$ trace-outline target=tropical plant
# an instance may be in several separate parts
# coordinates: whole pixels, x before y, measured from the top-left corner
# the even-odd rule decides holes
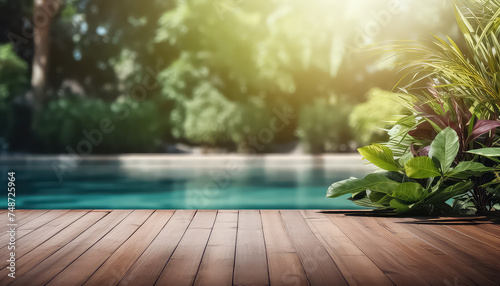
[[[459,137],[453,129],[449,127],[438,134],[431,144],[428,155],[415,157],[411,153],[398,159],[394,158],[392,152],[389,148],[379,144],[370,145],[359,149],[364,158],[387,172],[379,172],[367,175],[364,179],[353,178],[335,183],[328,189],[327,196],[333,198],[352,192],[351,200],[357,204],[364,206],[375,207],[381,210],[392,210],[401,214],[416,213],[443,214],[452,212],[454,207],[458,212],[462,206],[455,204],[451,206],[446,203],[449,199],[465,194],[470,191],[474,184],[471,179],[481,176],[483,172],[490,172],[496,170],[480,163],[471,161],[463,161],[452,167],[460,147]]]
[[[406,106],[412,114],[402,118],[389,132],[390,138],[385,145],[373,145],[358,149],[365,159],[388,172],[384,174],[372,174],[361,180],[352,179],[336,183],[329,188],[327,197],[335,197],[348,193],[353,193],[351,200],[359,204],[402,213],[434,213],[469,212],[484,213],[498,208],[500,181],[497,173],[500,161],[496,158],[498,149],[487,148],[500,146],[497,130],[500,125],[499,117],[500,105],[499,83],[500,75],[499,39],[500,31],[500,1],[471,1],[463,8],[454,0],[456,19],[467,43],[467,52],[463,52],[451,38],[447,38],[448,42],[436,36],[430,43],[408,42],[391,45],[392,50],[401,53],[406,60],[399,64],[397,70],[403,73],[402,97],[406,99]],[[427,83],[427,91],[422,92],[422,83]],[[451,207],[446,202],[451,198],[455,199]]]

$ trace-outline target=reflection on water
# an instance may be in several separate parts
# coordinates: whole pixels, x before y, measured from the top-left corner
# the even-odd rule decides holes
[[[370,171],[357,156],[303,157],[293,158],[268,156],[262,157],[221,156],[213,157],[204,157],[126,156],[122,157],[82,160],[76,168],[66,170],[60,182],[53,169],[54,158],[32,158],[0,159],[2,174],[15,170],[17,182],[17,204],[19,208],[50,208],[54,209],[79,208],[91,209],[98,208],[112,209],[119,208],[154,208],[183,209],[187,208],[208,209],[350,209],[359,207],[349,201],[341,199],[324,199],[326,189],[333,182],[354,176],[361,177]]]

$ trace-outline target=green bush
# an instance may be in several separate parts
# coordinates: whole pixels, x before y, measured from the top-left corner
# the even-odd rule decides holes
[[[389,141],[383,145],[375,144],[357,149],[366,160],[387,172],[370,174],[363,179],[352,178],[332,184],[326,193],[329,198],[351,193],[351,200],[358,204],[401,214],[461,214],[468,213],[485,214],[500,209],[500,133],[496,130],[500,129],[499,111],[498,76],[500,69],[500,58],[497,53],[500,33],[499,25],[500,1],[466,1],[466,7],[461,7],[458,0],[454,0],[457,21],[467,44],[467,52],[462,52],[449,36],[446,41],[436,36],[432,42],[424,43],[407,41],[381,49],[399,51],[405,55],[407,60],[399,64],[398,68],[404,75],[402,81],[408,81],[402,89],[411,114],[402,117],[390,131]],[[427,91],[421,88],[423,79],[428,86]],[[453,205],[447,204],[453,198]]]
[[[346,103],[340,102],[332,102],[324,98],[314,100],[313,104],[303,106],[299,113],[297,132],[301,142],[307,152],[315,153],[344,151],[349,151],[349,143],[352,137],[351,131],[348,124],[349,117],[352,107]]]
[[[387,141],[388,137],[386,129],[392,126],[391,119],[395,119],[396,116],[404,113],[405,109],[403,105],[398,102],[398,95],[394,93],[382,90],[378,88],[373,88],[368,93],[368,100],[365,102],[355,106],[349,117],[349,126],[353,129],[356,142],[360,145],[364,145],[376,142]]]
[[[462,206],[456,202],[451,206],[447,204],[448,200],[465,195],[474,187],[475,178],[482,176],[486,172],[498,171],[498,168],[490,168],[479,162],[467,161],[455,162],[460,146],[459,137],[453,129],[449,127],[439,133],[431,144],[427,155],[414,157],[412,153],[398,159],[393,157],[391,149],[382,145],[375,144],[358,149],[360,154],[374,165],[386,171],[369,174],[363,179],[352,178],[332,184],[327,193],[327,197],[335,198],[350,193],[352,194],[351,200],[357,204],[370,207],[374,207],[380,210],[389,210],[401,214],[448,214],[454,212],[460,213]],[[492,156],[499,156],[500,152],[492,152]]]
[[[159,115],[154,103],[149,102],[137,102],[129,98],[121,97],[111,103],[98,99],[90,99],[78,97],[69,97],[50,101],[38,117],[35,132],[42,145],[37,149],[49,152],[68,152],[67,147],[76,150],[79,143],[83,140],[89,140],[83,131],[99,130],[103,135],[100,144],[93,144],[92,153],[152,152],[157,148],[160,133],[158,127]],[[112,131],[108,133],[104,132],[100,125],[103,120],[109,120]]]
[[[3,122],[0,126],[0,137],[6,137],[12,121],[9,111],[11,110],[10,105],[11,99],[15,96],[20,94],[27,86],[28,81],[27,74],[27,64],[20,58],[14,52],[11,44],[0,45],[0,122]]]
[[[226,147],[232,149],[237,149],[245,143],[247,136],[256,136],[260,129],[269,125],[270,112],[266,107],[263,99],[255,96],[246,96],[242,98],[237,98],[241,92],[235,91],[228,91],[216,76],[210,75],[208,66],[195,67],[198,59],[186,51],[181,57],[161,73],[159,77],[163,85],[162,92],[162,98],[170,101],[175,105],[172,112],[166,116],[174,140],[183,141],[197,145]]]

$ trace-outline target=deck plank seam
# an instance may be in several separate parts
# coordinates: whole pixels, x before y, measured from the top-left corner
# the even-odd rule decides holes
[[[486,243],[485,241],[479,239],[465,233],[459,230],[453,228],[447,225],[445,227],[454,231],[471,239],[476,241],[481,244],[485,245],[492,248],[500,249],[497,245],[491,245],[490,243]]]
[[[51,210],[45,210],[45,211],[40,213],[36,216],[30,219],[35,219],[39,217],[44,214],[48,213]],[[26,224],[27,223],[31,222],[30,221],[26,221],[22,223],[18,223],[18,229],[22,226]],[[7,233],[2,233],[0,236],[0,241],[2,240],[4,236],[7,236]],[[17,222],[17,219],[16,220]]]
[[[49,258],[61,249],[76,239],[82,234],[97,223],[103,219],[111,213],[109,211],[107,214],[100,218],[95,222],[91,225],[83,229],[79,234],[69,241],[59,248],[56,249],[47,256],[45,257],[39,262],[34,266],[27,270],[25,271],[27,272],[33,269]],[[33,249],[23,255],[23,256],[19,257],[20,258],[26,255],[31,252],[36,250],[42,243]],[[74,222],[72,224],[83,218],[87,215],[91,213],[93,211],[89,211],[83,216],[78,219]],[[67,226],[69,227],[71,224]]]
[[[195,213],[194,213],[192,218],[191,218],[189,223],[185,229],[181,237],[175,247],[166,261],[165,265],[164,265],[162,270],[160,271],[158,276],[155,281],[153,285],[157,285],[158,281],[165,269],[171,258],[177,249],[179,245],[184,237],[192,222],[194,218],[198,212],[198,210],[195,210]],[[176,211],[177,213],[177,210]]]
[[[366,257],[380,269],[385,276],[389,278],[389,279],[394,285],[398,285],[398,284],[390,275],[386,275],[389,274],[381,268],[380,265],[367,254],[360,245],[355,242],[349,234],[345,232],[343,228],[337,225],[328,214],[325,214],[331,222],[337,226],[344,234],[347,237],[355,244]]]
[[[40,225],[26,233],[16,238],[16,241],[18,241],[20,240],[27,235],[28,235],[34,231],[35,231],[49,223],[51,221],[47,221],[47,222],[41,225]],[[71,211],[69,210],[67,210],[67,211],[51,219],[54,220],[58,218],[63,215],[65,215]],[[38,218],[42,216],[43,215],[50,213],[50,211],[47,212],[37,217]],[[23,229],[18,229],[21,230]],[[6,235],[5,233],[4,235]],[[6,246],[5,244],[4,246]]]
[[[291,234],[289,227],[284,219],[282,214],[282,210],[280,210],[280,215],[282,219],[286,230],[288,235],[291,239],[294,246],[294,248],[297,252],[300,261],[302,266],[303,266],[309,285],[313,285],[310,280],[310,273],[307,272],[304,266],[304,263],[303,258],[299,253],[295,240]],[[304,222],[314,237],[320,248],[326,253],[328,257],[336,267],[338,271],[341,275],[345,283],[345,285],[349,285],[349,284],[342,272],[340,270],[338,266],[333,259],[328,253],[328,252],[322,244],[314,234],[314,233],[307,222],[305,220],[302,215],[299,210],[300,218],[301,216],[304,220]]]
[[[55,275],[44,285],[50,284],[50,282],[65,270],[88,251],[89,250],[93,247],[100,241],[110,232],[123,222],[127,217],[133,213],[133,211],[130,211],[126,216],[112,227],[90,246],[73,260],[69,263]],[[103,218],[112,213],[110,211],[108,214],[103,217]],[[85,232],[82,232],[78,237],[82,235]]]
[[[139,259],[155,240],[161,232],[166,226],[170,221],[175,213],[178,211],[176,210],[174,210],[174,211],[170,217],[167,221],[150,242],[147,247],[145,247],[141,254],[137,256],[137,257],[131,265],[130,267],[124,274],[117,283],[116,285],[119,285],[126,276],[127,278],[127,275],[131,270],[135,264],[136,264]],[[151,216],[146,219],[144,223],[153,215],[156,211],[152,213]],[[124,243],[128,240],[131,236],[124,241]],[[117,249],[117,251],[119,247],[120,248],[119,246]],[[138,230],[140,228],[139,226]]]
[[[203,261],[204,256],[209,242],[210,242],[210,238],[211,238],[214,227],[217,220],[218,215],[219,217],[219,211],[221,210],[216,210],[216,215],[213,222],[212,226],[210,230],[210,234],[209,234],[204,248],[201,256],[200,261],[197,268],[196,273],[194,277],[193,281],[191,285],[194,286],[201,266],[201,264]],[[161,274],[160,275],[161,277]]]
[[[265,237],[264,226],[262,219],[262,215],[261,210],[258,210],[259,214],[259,217],[262,230],[262,234],[264,243],[264,248],[266,256],[266,261],[267,275],[268,285],[272,284],[271,283],[270,274],[269,262],[269,258],[268,254],[267,245]],[[281,215],[280,216],[281,218]]]
[[[388,275],[362,250],[345,232],[332,221],[329,219],[327,214],[322,213],[320,214],[324,215],[326,220],[337,227],[352,244],[356,246],[359,251],[363,253],[364,257],[365,257],[370,261],[372,262],[375,267],[377,267],[384,276],[395,285],[396,285],[394,281],[392,281]],[[313,232],[317,238],[319,240],[321,239],[320,238],[326,242],[326,239],[318,228],[316,228],[312,222],[310,222],[311,219],[309,218],[304,210],[300,210],[301,213],[309,227],[312,231],[312,228],[316,229],[317,234]],[[329,254],[329,252],[326,248],[326,246],[322,246],[324,247],[326,252],[330,257],[342,274],[344,278],[347,282],[349,285],[349,282],[347,278],[344,274],[341,269],[335,261],[334,257],[333,256]],[[320,237],[319,239],[317,236],[318,234]],[[320,242],[322,245],[321,241]]]
[[[146,223],[149,219],[157,210],[154,210],[136,229],[114,250],[99,266],[99,267],[81,284],[84,285],[85,285],[90,278],[103,266],[115,252],[125,243],[140,229],[140,227]]]
[[[45,285],[50,284],[50,282],[65,270],[72,264],[93,247],[114,229],[118,226],[130,215],[135,211],[132,210],[125,216],[116,224],[105,233],[88,248],[74,259],[60,271],[49,280]],[[110,214],[112,213],[110,211],[108,214],[103,217],[105,217]],[[83,232],[78,236],[78,237],[83,234]]]
[[[73,221],[49,237],[45,240],[38,244],[32,249],[25,253],[19,256],[18,258],[21,258],[35,249],[46,242],[50,240],[50,239],[58,234],[71,225],[89,213],[91,212],[89,211],[85,211],[87,212],[83,215],[77,218]]]
[[[231,276],[232,282],[231,280],[231,285],[234,285],[234,276],[236,264],[236,252],[238,240],[238,234],[239,224],[240,212],[238,209],[237,211],[236,226],[235,243],[233,258],[233,265],[232,278]]]

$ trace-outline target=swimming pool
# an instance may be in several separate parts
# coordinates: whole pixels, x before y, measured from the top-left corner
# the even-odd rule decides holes
[[[128,156],[98,157],[74,160],[66,157],[0,157],[2,180],[6,186],[7,172],[15,171],[16,175],[16,203],[18,208],[25,209],[220,209],[356,209],[360,207],[344,199],[325,199],[326,190],[331,183],[353,176],[362,177],[374,168],[364,165],[358,155],[311,156],[200,156],[126,155]]]

